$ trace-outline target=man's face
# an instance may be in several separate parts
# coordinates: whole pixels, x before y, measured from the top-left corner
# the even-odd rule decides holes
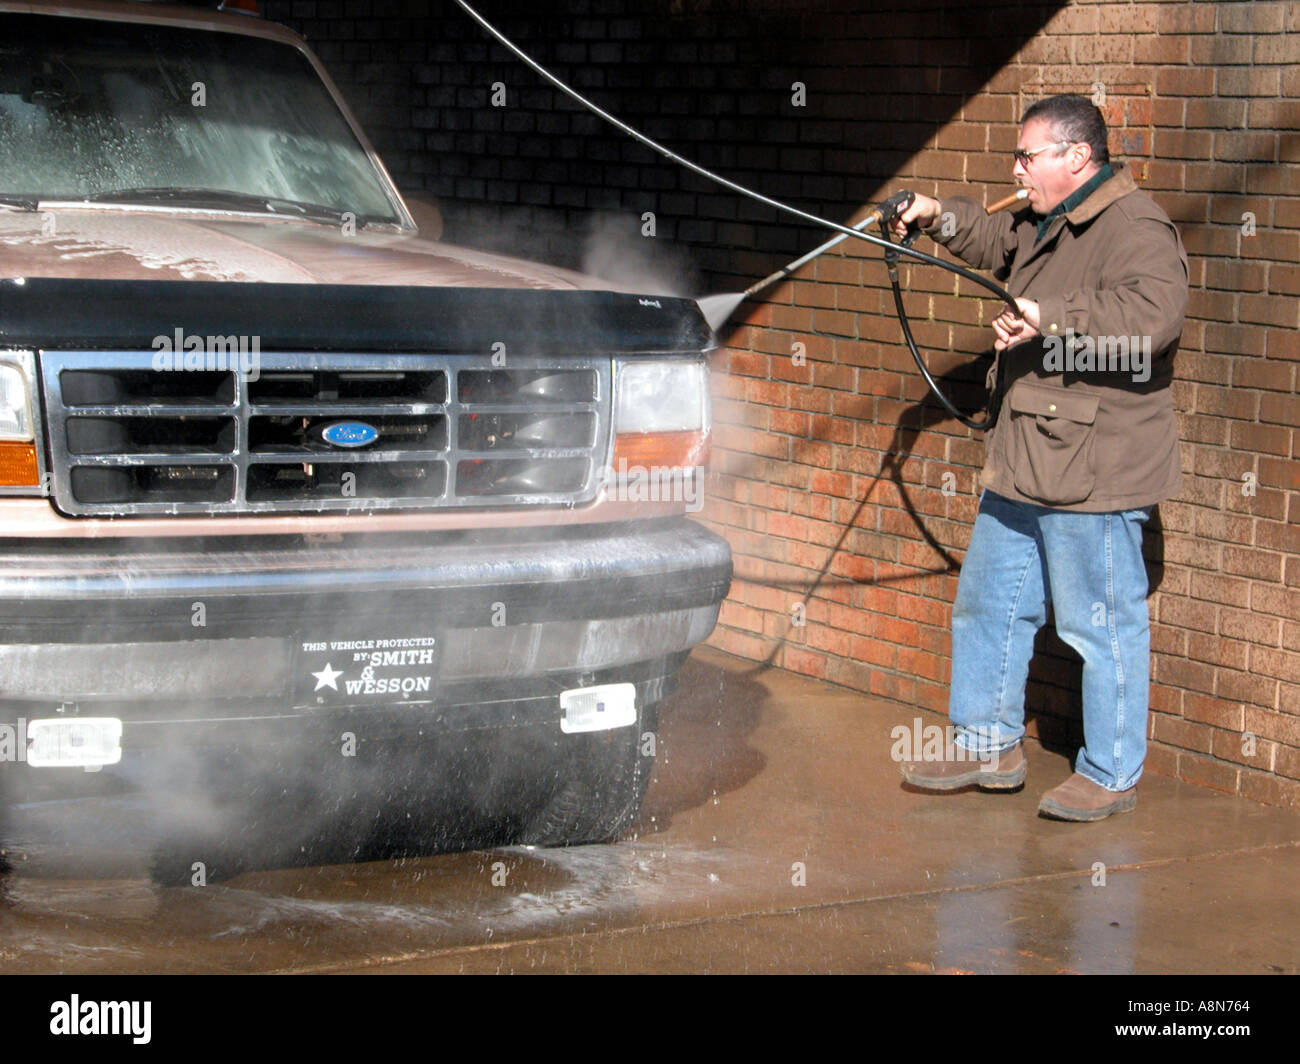
[[[1036,118],[1022,125],[1017,149],[1031,154],[1029,161],[1014,160],[1013,176],[1019,185],[1029,189],[1028,203],[1036,213],[1044,216],[1090,178],[1097,168],[1091,165],[1090,151],[1086,145],[1066,145],[1054,140],[1048,120]]]

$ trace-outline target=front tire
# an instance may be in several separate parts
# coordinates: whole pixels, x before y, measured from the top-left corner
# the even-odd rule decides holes
[[[519,837],[520,844],[553,847],[613,841],[633,822],[641,805],[653,768],[657,705],[644,707],[635,726],[568,737],[571,743],[558,784],[550,799],[527,821]]]

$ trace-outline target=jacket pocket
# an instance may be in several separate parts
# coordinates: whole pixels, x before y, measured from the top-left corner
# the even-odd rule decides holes
[[[1011,387],[1007,399],[1011,415],[1011,460],[1015,487],[1026,496],[1046,504],[1070,504],[1087,500],[1095,487],[1095,421],[1101,397],[1033,383],[1021,379]]]

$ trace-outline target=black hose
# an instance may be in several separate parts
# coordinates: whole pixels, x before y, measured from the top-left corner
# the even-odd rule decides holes
[[[916,238],[920,231],[914,229],[901,243],[893,245],[884,255],[887,267],[898,320],[907,346],[920,372],[934,395],[948,412],[961,423],[978,431],[988,431],[996,423],[1000,407],[1002,392],[1003,361],[1000,357],[996,359],[996,376],[994,388],[990,394],[987,414],[983,420],[977,421],[961,413],[944,393],[926,365],[916,345],[902,298],[897,266],[898,254],[907,249],[909,241]],[[960,275],[969,275],[978,281],[983,279],[949,263],[942,264]],[[888,239],[888,230],[882,221],[882,231]]]
[[[999,286],[969,271],[938,258],[809,213],[764,195],[719,175],[690,160],[678,155],[604,110],[569,86],[524,52],[487,21],[464,0],[454,1],[493,37],[545,79],[602,119],[674,162],[712,181],[766,205],[819,225],[882,247],[895,249],[911,258],[945,268],[964,276],[999,296],[1018,317],[1022,316],[1012,296]]]
[[[1013,296],[1000,286],[969,270],[929,254],[917,251],[907,243],[895,243],[887,237],[883,238],[814,215],[757,192],[719,175],[673,152],[601,108],[569,86],[522,50],[491,24],[464,0],[454,1],[489,34],[543,78],[597,116],[674,162],[724,187],[778,210],[886,249],[886,259],[901,255],[948,270],[986,289],[1000,298],[1018,319],[1023,316]],[[891,273],[900,323],[910,350],[928,384],[947,410],[969,427],[980,429],[990,428],[996,419],[999,390],[991,397],[989,415],[984,422],[977,423],[958,412],[942,393],[926,368],[913,340],[902,304],[896,278],[896,267],[891,263]],[[892,217],[881,220],[882,228],[891,221]]]

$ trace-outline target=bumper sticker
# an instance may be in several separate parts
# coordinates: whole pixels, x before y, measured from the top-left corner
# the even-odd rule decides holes
[[[300,641],[295,681],[295,696],[299,704],[314,705],[337,704],[367,704],[433,700],[436,638],[431,636],[354,640]]]

